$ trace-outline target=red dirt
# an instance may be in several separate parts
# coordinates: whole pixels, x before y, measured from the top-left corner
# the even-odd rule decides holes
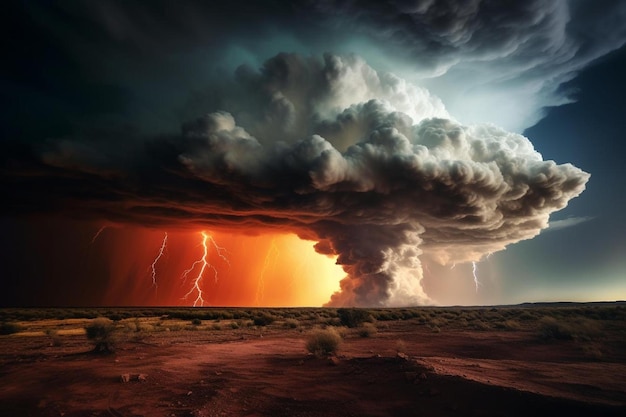
[[[351,332],[346,338],[335,361],[314,357],[305,351],[305,333],[272,325],[262,330],[254,329],[161,332],[146,336],[143,340],[120,342],[114,355],[95,355],[88,352],[90,346],[84,336],[64,336],[62,346],[50,346],[49,336],[0,336],[0,416],[304,416],[525,416],[529,415],[610,416],[626,415],[626,355],[622,334],[613,339],[605,337],[601,358],[590,358],[581,345],[574,341],[543,342],[530,332],[450,330],[436,334],[412,321],[389,322],[371,338],[361,338]],[[120,376],[127,373],[131,375],[146,374],[146,381],[121,382]],[[400,343],[406,355],[398,356],[396,349]]]

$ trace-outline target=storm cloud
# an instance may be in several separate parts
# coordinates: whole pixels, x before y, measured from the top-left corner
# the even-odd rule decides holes
[[[444,264],[476,260],[518,241],[532,238],[548,226],[549,216],[582,192],[590,175],[569,164],[545,161],[526,137],[489,124],[462,126],[449,115],[441,101],[426,90],[390,73],[377,71],[356,55],[305,56],[281,53],[266,61],[260,68],[241,66],[232,75],[215,84],[207,113],[182,124],[181,133],[146,137],[132,131],[99,131],[90,136],[53,138],[35,148],[31,165],[5,177],[4,188],[16,203],[40,199],[46,204],[31,206],[31,210],[63,210],[66,214],[163,228],[200,227],[241,230],[249,228],[286,231],[317,242],[316,251],[335,256],[347,274],[340,291],[332,296],[329,304],[366,306],[423,304],[430,300],[420,285],[422,274],[420,256],[426,254]]]

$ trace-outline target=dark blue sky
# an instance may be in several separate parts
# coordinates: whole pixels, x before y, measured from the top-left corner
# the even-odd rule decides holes
[[[507,266],[514,262],[517,267],[511,269],[511,281],[519,280],[534,283],[538,289],[546,282],[550,282],[554,290],[545,293],[546,300],[560,297],[580,299],[592,298],[623,299],[626,294],[626,215],[623,208],[626,204],[626,166],[624,159],[626,148],[623,136],[626,129],[626,84],[622,81],[626,70],[626,49],[622,48],[593,64],[564,86],[575,90],[576,103],[550,109],[545,118],[524,132],[533,142],[546,159],[570,162],[592,174],[585,192],[564,210],[553,217],[557,219],[590,217],[588,221],[569,228],[547,232],[532,241],[520,243],[498,257]],[[511,284],[515,288],[521,284]]]

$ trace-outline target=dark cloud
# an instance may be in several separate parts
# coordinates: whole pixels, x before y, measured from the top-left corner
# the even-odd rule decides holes
[[[590,175],[571,165],[544,161],[527,138],[491,125],[464,126],[452,120],[436,97],[394,75],[377,72],[356,55],[306,58],[293,54],[280,54],[267,61],[258,71],[244,66],[214,89],[216,107],[203,116],[183,124],[181,134],[147,138],[134,131],[98,131],[89,137],[75,136],[53,139],[36,149],[29,169],[5,168],[1,192],[10,198],[4,209],[61,210],[70,215],[168,228],[193,227],[280,229],[320,242],[316,245],[318,252],[335,255],[347,274],[330,303],[337,305],[406,305],[426,302],[428,298],[422,289],[420,255],[427,254],[443,263],[474,261],[509,244],[532,237],[548,226],[549,216],[582,192]],[[43,204],[32,204],[37,197]]]
[[[329,1],[315,2],[319,10],[326,16],[324,22],[337,30],[342,30],[357,34],[403,62],[408,68],[405,73],[421,79],[437,94],[443,98],[450,111],[467,123],[494,122],[509,129],[520,132],[536,123],[543,116],[544,107],[560,105],[572,101],[568,93],[559,87],[591,62],[626,43],[626,28],[620,23],[626,16],[626,4],[619,1],[602,1],[598,2],[537,0],[518,2],[501,2],[485,0],[405,1]]]

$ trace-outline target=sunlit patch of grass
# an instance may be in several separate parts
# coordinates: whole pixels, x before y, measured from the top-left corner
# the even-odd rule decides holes
[[[73,328],[71,329],[62,329],[58,330],[57,334],[60,336],[81,336],[86,334],[86,332],[84,328]]]

